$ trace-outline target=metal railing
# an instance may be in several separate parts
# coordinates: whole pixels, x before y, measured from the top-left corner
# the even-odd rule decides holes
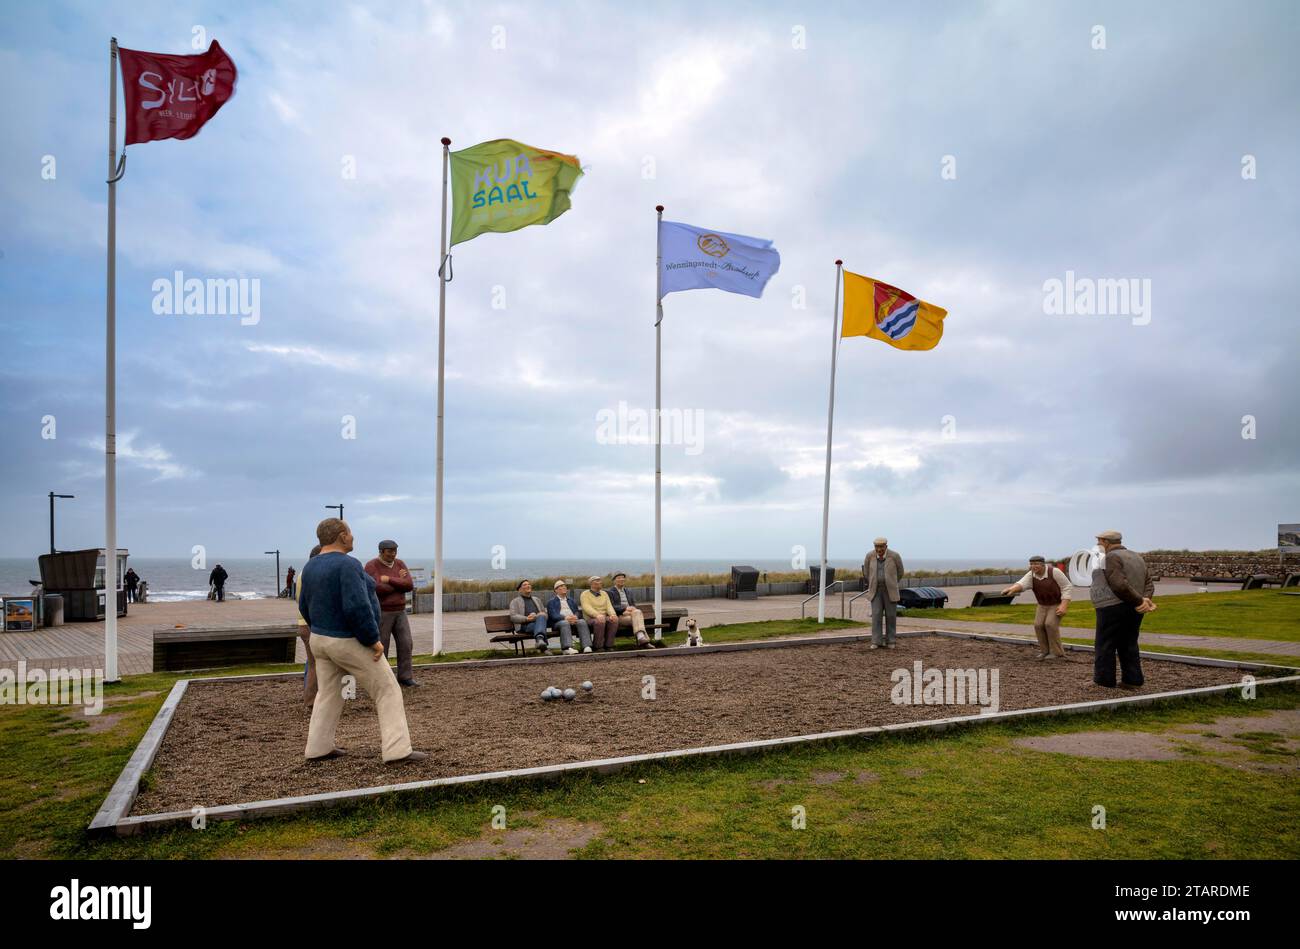
[[[864,588],[863,590],[848,600],[848,615],[846,618],[852,619],[852,613],[853,603],[857,600],[867,595],[868,590]]]
[[[826,586],[826,592],[829,594],[835,586],[839,585],[841,594],[841,618],[845,618],[845,597],[844,580],[838,579],[833,581]],[[820,596],[821,590],[802,600],[800,605],[801,611],[801,619],[805,617],[806,604]]]

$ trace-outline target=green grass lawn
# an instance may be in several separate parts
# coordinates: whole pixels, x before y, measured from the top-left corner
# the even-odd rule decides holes
[[[568,826],[586,829],[577,857],[789,858],[1006,857],[1082,858],[1203,857],[1296,859],[1300,854],[1294,770],[1231,767],[1196,754],[1176,761],[1108,761],[1029,750],[1014,744],[1019,737],[1085,730],[1166,730],[1177,725],[1300,707],[1300,690],[1262,691],[1256,701],[1219,697],[1150,708],[846,742],[751,756],[649,765],[607,776],[573,775],[560,780],[429,791],[279,819],[210,823],[206,830],[174,829],[127,839],[90,839],[84,831],[178,674],[159,673],[128,678],[106,691],[108,703],[95,731],[59,707],[0,706],[0,856],[53,858],[419,856],[469,841],[486,848],[522,827],[552,834]],[[788,621],[709,629],[710,643],[808,632],[815,622]],[[1241,746],[1248,762],[1280,761],[1276,739],[1255,728]],[[506,807],[507,832],[490,830],[493,806]],[[1107,808],[1108,830],[1091,830],[1092,807]],[[806,830],[790,826],[796,805],[806,811]],[[224,674],[284,670],[265,666],[227,670]]]
[[[1300,642],[1300,597],[1283,596],[1276,590],[1253,590],[1173,595],[1155,598],[1158,609],[1143,620],[1142,632]],[[958,608],[908,611],[908,618],[947,619],[980,622],[1016,623],[1031,627],[1036,607],[1030,594],[1029,603],[1003,607]],[[1084,591],[1084,597],[1073,602],[1062,622],[1063,627],[1095,628],[1095,612]]]

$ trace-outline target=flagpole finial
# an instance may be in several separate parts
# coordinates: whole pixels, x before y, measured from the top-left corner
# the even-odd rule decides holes
[[[441,138],[441,143],[445,146],[449,146],[451,143],[451,139],[445,136]]]
[[[838,266],[842,266],[843,262],[841,259],[837,259],[834,263]]]
[[[662,205],[656,205],[656,211],[660,213],[664,212],[664,206]]]

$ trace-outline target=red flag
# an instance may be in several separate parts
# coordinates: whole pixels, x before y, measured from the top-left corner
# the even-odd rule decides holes
[[[125,145],[169,138],[188,139],[195,135],[234,93],[236,74],[234,63],[214,39],[205,53],[191,55],[169,55],[119,48],[125,105]]]

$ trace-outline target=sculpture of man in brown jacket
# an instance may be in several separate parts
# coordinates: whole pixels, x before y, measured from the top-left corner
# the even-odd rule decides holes
[[[864,577],[867,583],[867,594],[872,608],[872,638],[871,649],[879,648],[882,644],[894,649],[896,634],[896,607],[900,598],[899,583],[904,574],[903,562],[899,554],[889,549],[887,539],[879,536],[873,543],[873,552],[867,554],[863,565]]]

